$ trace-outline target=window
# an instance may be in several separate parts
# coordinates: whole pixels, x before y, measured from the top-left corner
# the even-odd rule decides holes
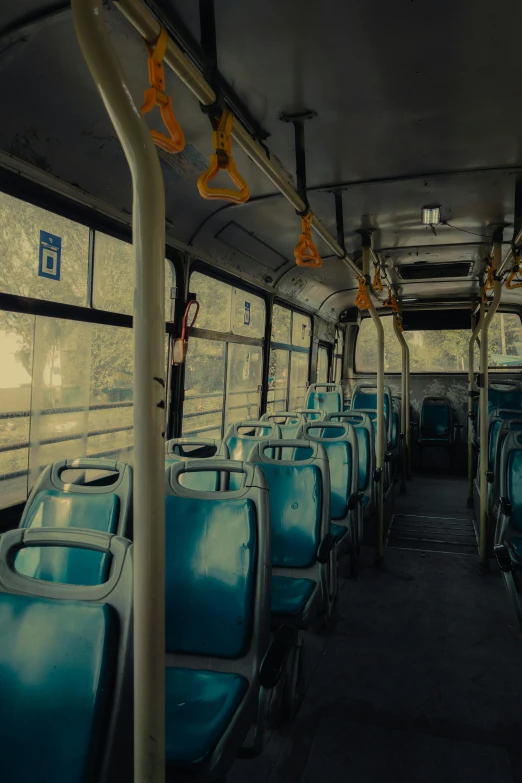
[[[341,329],[337,328],[336,331],[334,351],[334,360],[333,381],[336,383],[341,383],[342,378],[343,364],[344,338],[344,334]]]
[[[185,365],[185,396],[182,429],[183,435],[199,435],[212,438],[221,438],[230,424],[241,419],[258,419],[260,414],[263,364],[263,341],[265,329],[265,301],[260,297],[198,272],[191,274],[190,291],[196,295],[200,305],[196,327],[190,340]],[[198,336],[198,329],[204,329],[215,333],[215,339],[209,339]],[[237,342],[238,338],[250,338],[244,342]]]
[[[324,346],[320,345],[318,348],[317,375],[317,383],[324,383],[328,382],[329,357],[328,353],[328,349]]]
[[[133,311],[135,264],[133,244],[126,242],[100,232],[96,232],[94,242],[93,303],[94,308],[117,313],[132,315]],[[176,278],[174,266],[166,259],[165,264],[165,320],[170,321],[173,317],[171,294],[171,289],[176,286]]]
[[[410,348],[410,372],[467,372],[470,330],[441,330],[404,331],[404,336]],[[522,366],[522,327],[518,314],[497,313],[494,317],[489,330],[489,367]],[[361,323],[357,337],[355,358],[356,370],[361,373],[375,372],[376,364],[376,343],[375,330],[371,319],[364,319]],[[393,329],[393,317],[382,317],[385,339],[385,372],[401,373],[401,348]],[[479,358],[477,345],[475,351],[475,367],[478,367]]]
[[[89,231],[87,227],[0,192],[0,256],[2,260],[0,267],[0,290],[10,294],[81,306],[87,305],[87,290],[89,247]]]
[[[273,309],[269,374],[267,404],[267,412],[271,413],[281,410],[290,410],[304,405],[308,383],[309,353],[311,338],[311,318],[276,304]]]

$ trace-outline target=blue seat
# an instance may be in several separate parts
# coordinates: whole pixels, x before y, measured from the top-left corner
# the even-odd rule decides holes
[[[366,412],[372,410],[377,411],[377,387],[372,384],[357,384],[354,390],[351,401],[351,410],[362,410]],[[389,386],[385,385],[384,390],[384,414],[386,430],[386,442],[388,448],[392,440],[392,396]]]
[[[166,530],[165,551],[166,573],[166,764],[177,780],[196,775],[198,780],[223,778],[254,723],[257,728],[252,753],[261,752],[269,690],[277,681],[267,682],[264,662],[273,655],[278,643],[270,641],[270,547],[267,481],[260,469],[248,463],[222,460],[192,460],[166,466]],[[214,491],[195,490],[180,481],[184,474],[213,471],[212,461],[219,471],[239,474],[239,489]],[[283,651],[286,657],[291,652],[289,648]]]
[[[490,466],[490,472],[488,486],[488,517],[495,525],[500,513],[500,478],[502,451],[506,437],[512,432],[522,431],[522,411],[498,411],[498,419],[495,412],[492,413],[490,427],[490,443],[494,440],[494,451]],[[480,507],[480,455],[479,453],[476,479],[474,483],[474,499],[475,513],[477,514]]]
[[[375,467],[375,443],[373,422],[369,414],[361,411],[347,411],[328,415],[327,421],[349,422],[354,428],[357,437],[358,449],[358,465],[359,473],[358,490],[364,493],[362,503],[364,512],[369,514],[373,511],[375,503],[375,489],[373,475]]]
[[[296,439],[302,425],[306,420],[303,414],[295,412],[283,411],[279,411],[271,414],[265,413],[260,420],[264,421],[273,421],[279,426],[281,439]],[[283,448],[279,456],[283,459],[292,459],[293,453],[289,448]]]
[[[329,383],[315,383],[310,385],[308,389],[305,405],[305,409],[317,409],[325,411],[326,414],[343,411],[343,392],[341,384]]]
[[[46,467],[38,479],[26,504],[20,523],[21,528],[80,528],[132,537],[132,468],[125,463],[96,458],[82,458],[73,460],[61,460]],[[20,551],[17,562],[17,569],[28,576],[71,584],[95,585],[105,581],[108,572],[109,558],[99,552],[80,549],[50,547],[45,549],[24,549]],[[103,482],[80,483],[86,470],[104,474]],[[62,476],[67,471],[75,471],[78,483],[64,482]],[[104,483],[110,479],[112,483]]]
[[[245,420],[231,424],[225,436],[224,441],[227,446],[229,451],[230,459],[238,461],[249,461],[251,453],[257,444],[265,440],[272,438],[281,438],[281,432],[278,424],[273,421],[255,421]],[[230,489],[238,489],[239,475],[234,473],[230,475]]]
[[[304,407],[306,408],[296,408],[294,413],[298,414],[303,417],[304,421],[315,421],[324,420],[326,417],[326,411],[318,408],[312,409]]]
[[[330,511],[331,522],[336,525],[339,556],[350,551],[354,568],[362,538],[362,501],[363,493],[358,490],[359,477],[357,436],[352,425],[346,422],[324,421],[326,422],[306,422],[301,431],[301,438],[319,443],[323,446],[327,454],[330,474],[330,492],[331,496]],[[341,536],[339,528],[343,528],[344,532]]]
[[[450,445],[453,441],[453,417],[451,404],[448,398],[442,397],[429,396],[423,399],[420,420],[419,439],[419,443],[424,443],[428,445]]]
[[[326,452],[320,444],[302,440],[273,439],[259,444],[251,455],[252,462],[259,464],[267,480],[269,492],[272,551],[272,614],[278,623],[291,616],[292,623],[300,628],[307,628],[311,621],[321,615],[328,618],[332,611],[336,581],[333,575],[335,564],[335,541],[330,535],[330,480]],[[289,452],[292,459],[281,458],[282,451]]]
[[[117,779],[131,780],[133,775],[132,748],[132,544],[120,537],[74,529],[21,528],[5,533],[0,540],[0,749],[2,759],[2,783],[30,783],[37,780],[59,783],[108,783]],[[82,586],[29,578],[16,570],[18,554],[29,549],[44,549],[51,545],[63,548],[94,548],[111,560],[110,574],[104,585]]]
[[[496,380],[488,382],[488,417],[496,409],[522,410],[522,383],[518,381],[508,379]],[[480,405],[477,404],[476,418],[473,433],[473,442],[478,448],[480,445]]]
[[[193,459],[229,459],[229,453],[226,445],[222,440],[183,437],[172,439],[166,442],[166,463],[170,464]],[[223,480],[219,473],[207,472],[209,473],[182,474],[182,481],[191,488],[211,491],[219,489]]]

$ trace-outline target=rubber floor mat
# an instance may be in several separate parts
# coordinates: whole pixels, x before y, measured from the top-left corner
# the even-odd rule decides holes
[[[393,514],[386,546],[404,549],[455,554],[477,555],[477,541],[472,520],[461,518],[452,518],[399,514]]]

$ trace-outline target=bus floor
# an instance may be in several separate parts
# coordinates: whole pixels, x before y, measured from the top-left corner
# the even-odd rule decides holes
[[[494,568],[487,577],[477,575],[477,555],[419,551],[387,546],[383,570],[372,567],[373,550],[366,548],[357,580],[340,580],[339,617],[334,631],[324,635],[305,634],[306,693],[294,723],[272,732],[262,755],[254,761],[237,761],[228,775],[227,783],[345,783],[350,780],[359,783],[434,783],[440,781],[455,783],[522,783],[522,641],[513,625],[510,609],[499,572]],[[408,483],[408,495],[396,495],[394,514],[472,519],[466,508],[466,483],[463,479],[421,476]]]

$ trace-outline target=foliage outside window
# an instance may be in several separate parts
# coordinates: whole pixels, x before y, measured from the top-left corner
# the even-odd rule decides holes
[[[441,330],[404,331],[404,336],[410,348],[410,372],[446,372],[450,373],[467,372],[470,330]],[[489,367],[522,366],[522,328],[519,315],[511,313],[496,313],[489,328]],[[356,371],[362,373],[375,372],[377,357],[377,350],[375,330],[371,319],[364,319],[361,323],[357,337],[355,359]],[[384,330],[385,342],[385,373],[401,373],[401,348],[393,329],[392,317],[386,316],[381,318]],[[478,348],[475,344],[475,353],[474,366],[478,368],[479,358]]]
[[[309,353],[311,338],[311,318],[276,304],[273,309],[271,341],[282,345],[274,346],[270,350],[267,408],[267,412],[271,413],[281,410],[290,410],[304,406],[308,381]],[[303,348],[307,351],[295,351],[296,347]]]

